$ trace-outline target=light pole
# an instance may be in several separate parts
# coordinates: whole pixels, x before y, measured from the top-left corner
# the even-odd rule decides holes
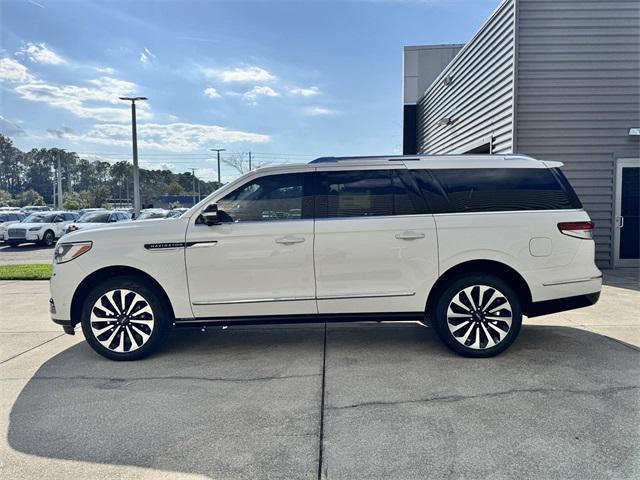
[[[192,206],[196,204],[195,199],[196,192],[195,185],[196,178],[195,175],[195,168],[192,168]]]
[[[139,216],[141,207],[140,202],[139,175],[138,162],[137,139],[136,112],[136,101],[140,101],[147,100],[147,97],[119,97],[120,100],[131,101],[132,127],[132,139],[133,161],[133,177],[134,213],[135,219]]]
[[[225,151],[227,150],[225,149],[220,149],[210,148],[209,150],[217,153],[217,179],[219,184],[222,185],[221,176],[221,175],[220,152]]]
[[[63,206],[62,183],[61,160],[60,149],[57,152],[57,183],[58,199],[58,203],[57,208],[62,211]]]

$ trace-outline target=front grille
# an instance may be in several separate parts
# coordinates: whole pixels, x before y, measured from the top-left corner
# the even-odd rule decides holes
[[[26,236],[26,229],[9,229],[8,231],[7,229],[8,234],[8,238],[25,238]]]

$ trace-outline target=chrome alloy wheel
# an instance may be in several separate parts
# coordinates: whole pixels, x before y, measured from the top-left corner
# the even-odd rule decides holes
[[[114,352],[122,353],[135,351],[140,348],[149,340],[154,328],[154,314],[147,300],[142,296],[134,291],[123,289],[115,289],[107,292],[100,296],[91,309],[90,324],[93,335],[102,346]]]
[[[447,322],[449,330],[453,336],[458,342],[466,347],[478,350],[487,349],[495,346],[505,339],[511,328],[513,312],[510,303],[503,293],[493,287],[482,285],[473,285],[460,290],[452,299],[447,310]]]

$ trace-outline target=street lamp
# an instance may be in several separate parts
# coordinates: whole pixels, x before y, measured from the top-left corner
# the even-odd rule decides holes
[[[218,183],[222,185],[221,176],[220,156],[220,152],[225,151],[227,150],[225,149],[220,149],[210,148],[209,150],[213,152],[217,152],[217,175]]]
[[[137,139],[136,114],[136,101],[140,101],[147,100],[147,97],[119,97],[120,100],[129,101],[131,102],[132,125],[132,139],[133,161],[133,175],[134,215],[136,219],[139,216],[141,207],[140,202],[139,175],[138,162]]]

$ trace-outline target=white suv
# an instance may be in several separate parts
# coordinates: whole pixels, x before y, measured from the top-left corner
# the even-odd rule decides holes
[[[5,231],[5,242],[14,247],[24,243],[38,243],[45,246],[52,246],[56,240],[63,235],[67,225],[76,220],[78,215],[76,213],[63,211],[33,212],[19,223],[15,223],[7,227]]]
[[[472,357],[488,357],[504,351],[518,336],[523,315],[532,316],[590,305],[598,301],[602,275],[594,263],[593,225],[556,162],[543,162],[519,155],[503,156],[466,156],[351,158],[322,158],[308,164],[265,168],[253,171],[218,190],[178,218],[135,222],[66,235],[56,246],[51,289],[51,317],[70,334],[79,323],[89,344],[100,354],[117,361],[144,357],[158,346],[172,327],[226,326],[251,323],[402,320],[429,321],[443,342],[455,352]]]

